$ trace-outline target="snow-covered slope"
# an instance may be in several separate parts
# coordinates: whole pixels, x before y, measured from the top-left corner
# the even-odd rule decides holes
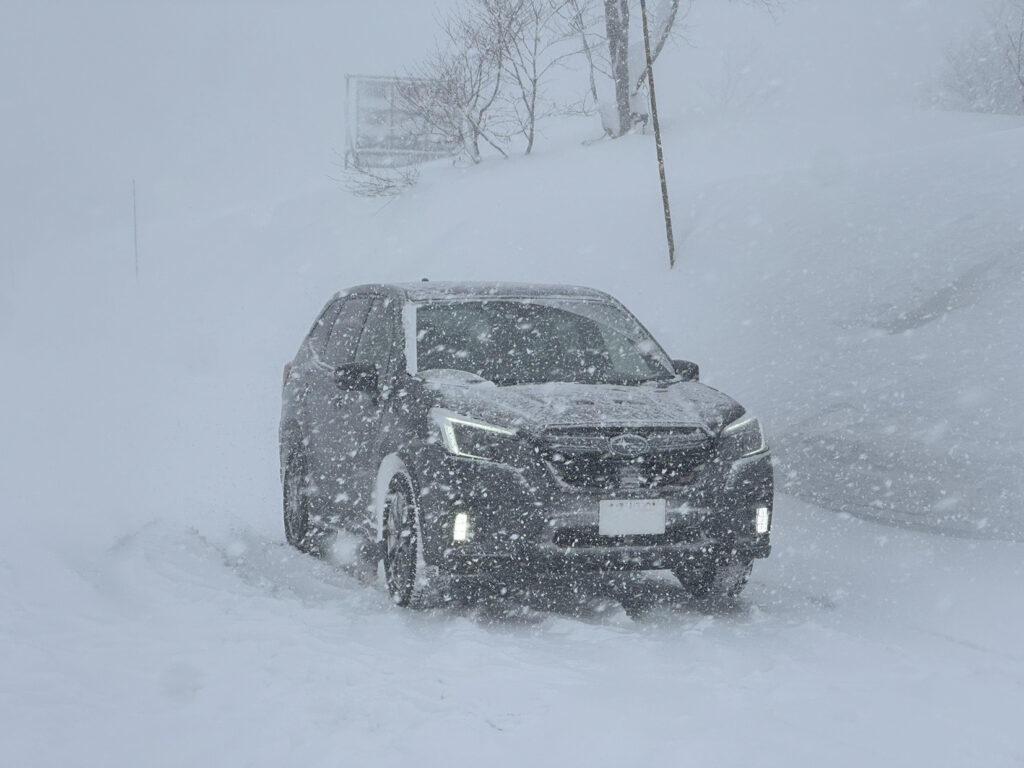
[[[1024,757],[1016,721],[1024,675],[1020,542],[1024,534],[1023,362],[1024,121],[867,106],[786,102],[787,88],[812,88],[800,55],[786,52],[804,31],[855,17],[863,3],[845,3],[835,19],[815,4],[757,28],[767,60],[805,74],[756,110],[719,109],[694,90],[695,53],[669,50],[659,71],[680,263],[667,271],[651,136],[597,142],[595,121],[551,125],[535,156],[465,168],[435,165],[410,192],[391,202],[356,200],[329,179],[332,142],[340,143],[339,74],[385,63],[373,39],[397,34],[393,62],[405,56],[431,14],[410,0],[396,23],[311,4],[299,15],[237,7],[82,15],[36,3],[3,5],[3,136],[23,151],[4,157],[5,249],[0,260],[0,348],[4,349],[0,481],[6,535],[0,541],[0,759],[4,765],[274,765],[626,763],[685,756],[706,764],[1015,765]],[[324,300],[347,284],[421,278],[578,282],[611,291],[637,312],[674,355],[700,361],[704,377],[763,416],[779,458],[775,548],[735,610],[709,615],[660,578],[588,591],[582,606],[555,594],[466,613],[406,614],[389,607],[381,589],[284,547],[275,445],[281,370]],[[140,277],[133,276],[130,176],[138,176]],[[80,30],[126,56],[92,61],[80,51]],[[725,46],[733,38],[708,15],[695,29]],[[175,68],[183,49],[201,52],[202,65]],[[921,3],[892,9],[892,19],[918,19]],[[71,132],[56,104],[85,115]],[[843,48],[862,44],[848,28]]]
[[[645,320],[674,353],[702,363],[706,379],[766,416],[779,454],[783,488],[827,507],[893,522],[965,534],[1024,538],[1022,474],[1024,419],[1016,405],[1024,388],[1019,341],[1024,331],[1024,221],[1024,121],[888,111],[861,128],[841,118],[758,116],[698,131],[674,126],[667,154],[675,205],[679,266],[669,273],[650,137],[638,136],[465,171],[456,182],[452,170],[438,167],[420,187],[381,211],[369,249],[374,270],[346,267],[357,275],[394,275],[409,264],[433,278],[508,278],[586,282],[617,294]]]

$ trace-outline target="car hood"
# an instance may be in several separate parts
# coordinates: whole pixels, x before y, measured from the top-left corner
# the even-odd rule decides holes
[[[697,382],[654,383],[634,386],[581,384],[558,382],[501,386],[467,373],[451,371],[428,371],[420,374],[429,388],[438,393],[438,405],[465,416],[501,426],[537,433],[554,426],[638,427],[649,426],[698,426],[716,435],[725,424],[742,415],[743,409],[735,400],[712,388]]]

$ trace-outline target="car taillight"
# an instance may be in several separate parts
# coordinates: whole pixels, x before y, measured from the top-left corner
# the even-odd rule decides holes
[[[284,365],[282,381],[282,386],[286,385],[292,365],[290,362]]]

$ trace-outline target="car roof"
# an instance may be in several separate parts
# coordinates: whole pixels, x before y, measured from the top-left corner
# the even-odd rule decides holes
[[[417,302],[436,300],[513,299],[547,298],[595,299],[605,301],[615,301],[610,295],[595,289],[572,285],[498,282],[425,282],[385,284],[370,284],[357,286],[341,293],[347,294],[370,293],[400,295],[409,301]]]

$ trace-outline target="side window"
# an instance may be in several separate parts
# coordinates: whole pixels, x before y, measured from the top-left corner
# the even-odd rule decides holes
[[[396,328],[397,324],[397,301],[389,297],[376,298],[368,316],[365,329],[359,344],[356,359],[361,362],[373,362],[383,374],[395,370],[398,356]]]
[[[323,359],[329,364],[335,367],[354,361],[360,335],[371,301],[370,297],[360,297],[356,296],[345,299],[341,310],[332,327],[324,350]]]
[[[323,355],[324,347],[335,319],[341,309],[343,303],[342,299],[331,303],[323,310],[311,329],[308,334],[308,345],[318,355]]]

